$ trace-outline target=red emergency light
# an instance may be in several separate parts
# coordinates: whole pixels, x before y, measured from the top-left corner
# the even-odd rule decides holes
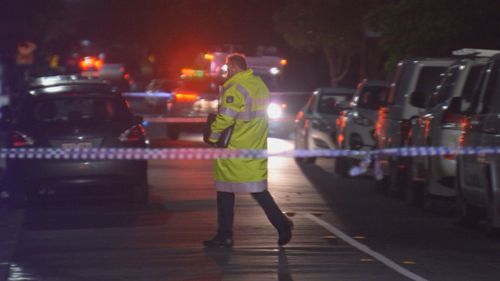
[[[199,95],[195,92],[181,91],[177,91],[179,92],[175,92],[175,98],[177,101],[184,102],[193,102],[197,100],[198,96]]]
[[[93,69],[97,70],[101,69],[103,65],[103,61],[95,57],[89,56],[87,56],[82,59],[79,64],[81,69],[84,70],[88,70]]]

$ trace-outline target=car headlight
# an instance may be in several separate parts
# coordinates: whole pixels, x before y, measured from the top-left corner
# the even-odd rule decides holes
[[[270,119],[277,119],[282,117],[283,113],[281,106],[275,103],[270,103],[267,108],[267,114]]]
[[[280,73],[280,69],[276,67],[273,67],[269,69],[270,74],[273,75],[278,75]]]

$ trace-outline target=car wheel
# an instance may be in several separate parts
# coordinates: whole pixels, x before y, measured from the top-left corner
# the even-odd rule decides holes
[[[490,202],[486,213],[486,217],[485,230],[487,235],[492,238],[498,238],[500,235],[500,228],[494,224],[496,214],[495,213],[495,208],[493,207],[493,203]]]
[[[302,149],[302,148],[299,143],[299,139],[300,133],[299,135],[298,130],[296,130],[295,137],[294,146],[296,150]],[[296,157],[294,158],[297,163],[299,163],[303,162],[304,158],[302,157]]]
[[[485,229],[488,236],[492,238],[498,238],[500,235],[500,230],[499,226],[495,223],[499,220],[496,208],[496,204],[493,190],[492,185],[494,185],[491,171],[491,166],[487,166],[489,167],[487,175],[489,179],[488,194],[488,203],[486,209],[486,222]]]
[[[425,172],[426,176],[425,181],[423,185],[422,192],[423,193],[422,198],[422,205],[423,209],[430,212],[434,212],[434,213],[438,211],[440,206],[439,205],[440,199],[438,198],[429,191],[430,187],[431,186],[433,181],[431,160],[427,157],[427,162],[428,162],[426,171]]]
[[[408,180],[408,160],[405,158],[393,160],[389,162],[390,167],[389,168],[390,172],[389,179],[389,192],[393,197],[400,198],[402,197],[404,193],[406,188],[404,185]]]
[[[465,226],[469,227],[473,227],[477,226],[481,218],[481,213],[480,208],[472,205],[468,203],[464,196],[463,188],[460,179],[460,167],[457,162],[456,172],[457,176],[455,183],[455,187],[457,192],[456,199],[456,207],[459,214],[459,223]]]
[[[336,174],[342,177],[350,177],[351,161],[349,158],[345,157],[337,157],[335,160],[335,168],[334,170]]]
[[[180,135],[180,129],[176,126],[169,125],[171,126],[167,126],[167,137],[172,140],[178,140]]]
[[[140,184],[132,186],[130,194],[130,202],[134,205],[139,206],[143,206],[148,204],[149,200],[149,191],[148,184],[144,182]]]
[[[294,159],[298,162],[305,163],[314,164],[316,160],[316,157],[297,157]],[[308,138],[309,140],[309,135],[307,132],[306,135],[303,141],[304,145],[304,147],[300,147],[300,146],[296,137],[295,141],[295,145],[296,149],[309,149],[309,145]],[[297,133],[296,136],[298,135]]]
[[[304,157],[304,161],[305,163],[314,164],[316,161],[316,157],[306,157],[305,159]],[[312,149],[310,148],[309,139],[310,139],[309,132],[307,132],[305,140],[305,149]]]
[[[17,187],[15,191],[10,193],[9,197],[6,201],[6,205],[8,209],[12,210],[21,209],[25,208],[27,204],[27,195],[26,191],[27,189],[21,185],[17,185]]]
[[[411,206],[421,206],[422,200],[422,190],[423,188],[422,183],[414,180],[415,171],[415,167],[413,161],[410,159],[408,163],[408,174],[406,178],[406,184],[404,184],[405,188],[404,189],[404,198],[406,203]]]

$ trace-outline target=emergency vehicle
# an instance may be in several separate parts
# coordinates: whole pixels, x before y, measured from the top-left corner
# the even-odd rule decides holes
[[[167,103],[167,111],[166,118],[161,119],[167,123],[167,136],[171,139],[178,139],[181,132],[201,132],[207,117],[210,112],[216,112],[218,107],[221,92],[220,88],[227,77],[227,70],[226,59],[229,54],[240,51],[233,45],[226,45],[226,49],[222,52],[221,50],[199,54],[196,60],[199,68],[195,69],[191,68],[182,68],[178,82],[178,86],[172,91],[172,97]],[[278,88],[279,83],[282,77],[287,60],[274,54],[277,50],[266,51],[266,48],[260,48],[255,55],[245,55],[247,60],[247,66],[253,70],[256,75],[260,76],[271,90]],[[277,101],[270,104],[268,110],[268,115],[271,120],[278,120],[283,117],[283,111],[285,107],[281,102]],[[162,121],[157,118],[156,121]]]
[[[255,74],[261,77],[269,88],[273,91],[280,90],[280,83],[283,78],[284,73],[284,69],[288,62],[286,59],[277,55],[277,51],[275,47],[267,47],[259,46],[254,54],[249,54],[241,51],[245,55],[247,62],[247,66],[254,71]],[[202,58],[208,65],[207,70],[210,75],[221,76],[225,77],[227,74],[227,65],[225,64],[227,56],[234,52],[239,53],[241,49],[233,45],[226,45],[224,50],[213,51],[201,54]],[[199,57],[197,61],[201,61]]]

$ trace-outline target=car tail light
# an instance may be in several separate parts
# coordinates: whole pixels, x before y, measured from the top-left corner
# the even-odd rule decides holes
[[[462,119],[463,119],[461,114],[457,114],[446,112],[444,112],[444,113],[441,120],[441,126],[444,128],[455,128],[459,129],[461,126]]]
[[[347,117],[346,118],[345,114],[343,114],[339,116],[336,120],[336,126],[343,129],[344,128],[346,127]]]
[[[446,160],[455,160],[456,158],[456,154],[447,154],[442,157]]]
[[[340,133],[342,134],[338,134],[337,137],[337,142],[340,148],[341,146],[342,148],[342,145],[344,141],[345,137],[344,138],[344,134]]]
[[[464,136],[465,138],[465,132],[471,128],[471,124],[470,117],[466,116],[462,116],[462,117],[460,120],[460,125],[459,123],[462,132],[458,139],[458,144],[461,148],[464,144],[464,140],[465,142]]]
[[[295,122],[297,122],[301,120],[303,118],[304,114],[302,111],[300,111],[296,114],[295,118]]]
[[[140,124],[137,124],[123,132],[119,137],[119,140],[123,142],[127,142],[140,141],[144,139],[145,137],[145,131],[144,127]]]
[[[176,92],[175,95],[175,99],[180,102],[193,102],[197,100],[198,96],[199,95],[195,92],[186,92],[182,91],[184,92]]]
[[[209,53],[207,53],[204,55],[204,59],[207,60],[212,61],[214,59],[214,55]]]
[[[409,120],[404,120],[402,121],[401,122],[401,139],[403,142],[407,140],[410,135],[411,131],[411,121]]]
[[[34,144],[34,140],[30,137],[23,133],[18,131],[16,131],[12,133],[10,137],[10,143],[12,147],[22,147],[31,146]]]
[[[87,70],[94,69],[98,70],[102,68],[104,62],[96,57],[88,56],[86,57],[85,57],[80,61],[79,65],[82,70]]]

